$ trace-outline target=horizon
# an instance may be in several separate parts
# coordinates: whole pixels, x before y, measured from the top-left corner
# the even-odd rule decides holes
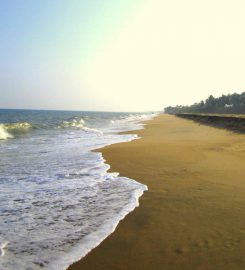
[[[189,0],[183,3],[179,0],[170,2],[157,0],[120,0],[115,3],[109,0],[88,2],[76,0],[69,2],[62,0],[36,2],[20,0],[7,1],[3,0],[0,4],[0,33],[2,40],[0,47],[0,97],[0,107],[4,109],[51,110],[78,111],[129,112],[162,111],[165,106],[189,105],[207,98],[210,94],[216,97],[224,94],[245,92],[245,80],[242,72],[245,67],[245,39],[243,39],[245,22],[245,2],[238,0],[234,3],[225,3],[219,0],[213,1],[209,0],[204,3],[197,3],[193,0]]]
[[[163,112],[163,110],[161,111],[148,110],[144,111],[111,111],[93,110],[81,110],[59,109],[42,109],[34,108],[36,109],[26,108],[0,108],[0,110],[12,110],[29,111],[48,111],[71,112],[96,112],[101,113],[99,112],[106,113],[148,113],[155,112],[153,113],[159,112]]]
[[[44,108],[46,109],[40,108],[8,108],[0,107],[0,110],[17,110],[36,111],[55,111],[74,112],[95,112],[114,113],[144,113],[155,112],[164,113],[164,109],[167,108],[165,107],[161,110],[154,110],[136,111],[124,111],[100,110],[88,110],[70,109],[54,109]],[[167,105],[167,107],[183,106],[190,106],[205,100],[210,96],[213,96],[214,98],[218,98],[225,94],[223,94],[219,96],[215,96],[211,94],[209,96],[204,99],[203,100],[195,101],[194,103],[188,104],[183,104]],[[227,93],[225,96],[230,95],[236,94],[240,94],[245,93],[245,91],[241,91],[240,93],[236,91],[236,92]]]

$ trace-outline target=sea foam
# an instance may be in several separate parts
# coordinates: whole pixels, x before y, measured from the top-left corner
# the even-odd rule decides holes
[[[2,244],[0,263],[0,269],[49,269],[53,270],[66,269],[69,265],[83,257],[114,231],[118,223],[139,204],[139,198],[148,187],[131,179],[120,176],[118,172],[108,173],[110,167],[104,160],[101,153],[90,151],[110,144],[134,140],[138,136],[133,134],[118,135],[117,132],[142,128],[142,124],[138,120],[146,120],[155,115],[138,116],[131,114],[122,115],[114,114],[86,114],[82,117],[78,116],[60,121],[65,115],[54,116],[49,114],[47,118],[49,122],[42,120],[42,115],[38,114],[37,122],[35,117],[29,121],[31,126],[46,127],[37,129],[28,128],[30,136],[17,136],[15,140],[10,140],[6,143],[0,143],[2,158],[0,177],[0,198],[1,202],[0,215],[0,245]],[[56,129],[61,123],[66,125],[62,128]],[[3,127],[5,132],[9,132]],[[3,245],[8,241],[8,245]]]
[[[0,140],[5,140],[9,138],[13,138],[13,136],[7,132],[6,127],[2,124],[0,124]]]
[[[68,127],[82,128],[84,127],[84,123],[85,123],[83,119],[81,118],[73,118],[75,119],[67,120],[63,121],[61,125],[58,126],[58,128],[70,128]]]
[[[17,134],[25,133],[32,127],[29,123],[23,122],[19,122],[15,123],[10,123],[0,124],[0,140],[6,140],[4,139],[14,138],[14,135],[19,135]]]

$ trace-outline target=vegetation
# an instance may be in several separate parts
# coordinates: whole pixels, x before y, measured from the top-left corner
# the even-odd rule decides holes
[[[244,92],[240,94],[234,93],[235,94],[222,95],[221,97],[215,98],[211,95],[204,101],[199,102],[189,106],[184,106],[178,105],[174,107],[167,107],[164,109],[166,113],[174,114],[179,113],[211,113],[232,114],[245,114],[245,92]]]

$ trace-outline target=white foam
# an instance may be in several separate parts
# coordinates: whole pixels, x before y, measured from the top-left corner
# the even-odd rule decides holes
[[[115,231],[116,228],[120,221],[125,218],[125,216],[131,212],[137,207],[139,206],[139,199],[143,194],[143,192],[147,190],[147,186],[143,185],[134,191],[131,198],[126,206],[115,216],[107,222],[100,226],[98,230],[91,233],[87,236],[85,236],[79,246],[73,249],[68,253],[63,255],[62,259],[53,262],[49,266],[49,270],[66,269],[70,265],[84,257],[93,249],[99,245],[102,241]],[[121,177],[116,180],[120,181],[121,180],[128,181],[129,179]],[[137,185],[140,184],[130,179],[131,186],[133,182]]]
[[[2,124],[0,124],[0,140],[5,140],[9,138],[13,138],[13,136],[9,133],[7,132],[6,127]]]
[[[21,133],[25,133],[27,130],[31,128],[31,126],[29,123],[25,122],[18,122],[16,123],[12,123],[0,124],[0,140],[5,140],[10,138],[14,138],[14,135]]]
[[[8,244],[9,242],[8,241],[4,241],[1,245],[0,243],[0,255],[1,257],[5,255],[5,250],[4,249]]]
[[[58,126],[58,128],[74,128],[83,130],[85,132],[98,134],[96,135],[103,135],[103,133],[102,131],[95,128],[86,127],[85,124],[85,120],[84,122],[83,118],[79,118],[79,119],[76,118],[69,121],[63,121],[61,125]]]
[[[28,129],[32,127],[31,124],[30,124],[27,122],[16,122],[18,123],[5,124],[5,127],[9,130],[24,130]]]
[[[69,121],[63,121],[61,125],[58,126],[58,128],[70,128],[68,127],[82,128],[84,127],[84,123],[85,123],[83,119],[84,118],[78,118],[80,119],[74,118],[76,119],[73,119]]]
[[[95,133],[99,135],[103,135],[103,132],[100,130],[93,128],[89,128],[84,126],[82,129],[82,130],[86,132],[90,132]]]
[[[130,115],[115,121],[114,120],[114,124],[116,122],[138,122],[138,123],[139,124],[143,124],[138,121],[145,121],[149,120],[158,115],[158,113],[150,113],[148,114],[130,114]]]
[[[122,135],[115,134],[115,132],[144,127],[136,119],[146,119],[147,117],[136,117],[130,116],[130,120],[122,116],[119,122],[115,121],[102,129],[93,122],[88,122],[91,128],[84,127],[84,122],[81,128],[58,130],[50,136],[42,131],[41,135],[21,139],[21,143],[16,140],[11,140],[11,145],[3,144],[6,149],[3,170],[0,176],[0,191],[1,209],[0,216],[1,222],[0,226],[3,240],[0,233],[0,244],[6,239],[10,242],[4,250],[5,255],[0,258],[0,269],[41,269],[45,268],[53,270],[66,269],[69,265],[85,256],[89,251],[97,246],[109,235],[113,232],[120,221],[139,204],[139,198],[147,188],[147,187],[131,179],[119,176],[117,172],[111,173],[107,172],[110,166],[105,163],[101,153],[89,152],[91,150],[111,144],[138,139],[137,135],[132,134]],[[21,152],[21,158],[14,153]]]
[[[151,113],[147,114],[131,114],[124,117],[120,117],[120,119],[112,120],[110,122],[111,126],[114,131],[123,131],[138,130],[143,128],[144,127],[144,123],[142,122],[149,120],[158,115],[158,113]]]

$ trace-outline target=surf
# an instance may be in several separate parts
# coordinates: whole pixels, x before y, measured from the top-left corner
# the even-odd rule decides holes
[[[13,138],[13,136],[9,133],[8,132],[6,129],[6,127],[2,124],[0,124],[0,140],[5,140],[9,138]]]

